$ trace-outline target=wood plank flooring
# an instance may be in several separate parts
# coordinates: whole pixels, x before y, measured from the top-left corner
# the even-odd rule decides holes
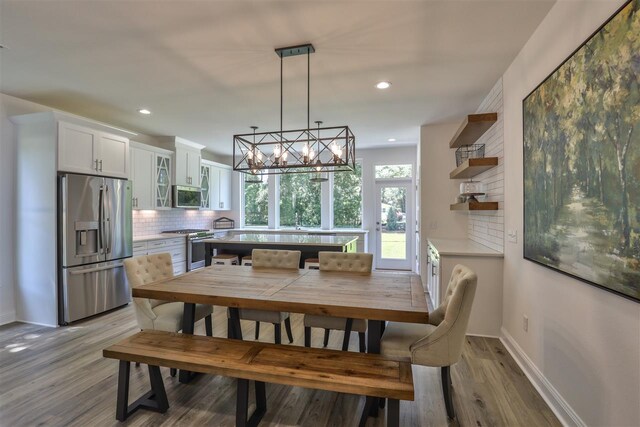
[[[106,359],[101,356],[102,349],[137,330],[132,306],[128,306],[99,317],[64,328],[50,328],[33,325],[14,323],[0,327],[0,426],[101,426],[122,425],[115,420],[117,361]],[[502,345],[497,339],[468,337],[462,360],[452,368],[454,402],[458,417],[457,421],[447,421],[437,368],[414,366],[415,402],[401,402],[401,426],[560,426],[558,421]],[[164,415],[142,410],[130,417],[124,424],[134,426],[233,426],[235,422],[235,381],[229,378],[201,375],[187,385],[180,384],[164,367],[162,371],[171,408]],[[358,396],[267,384],[267,412],[260,426],[352,426],[356,424],[365,399]],[[132,367],[130,396],[135,399],[149,388],[146,366]],[[214,312],[214,336],[226,336],[226,309],[216,306]],[[292,314],[294,345],[303,345],[302,315]],[[262,324],[261,341],[273,342],[273,326]],[[329,347],[339,349],[342,341],[342,333],[332,332]],[[313,329],[312,346],[321,346],[323,331]],[[368,427],[384,427],[384,416],[368,420]],[[253,323],[243,322],[243,332],[246,338],[253,337]],[[354,332],[350,348],[356,352],[358,339]],[[204,324],[200,321],[196,326],[196,334],[204,334]]]

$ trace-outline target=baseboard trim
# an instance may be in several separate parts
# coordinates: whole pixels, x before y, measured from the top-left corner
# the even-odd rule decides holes
[[[50,327],[55,328],[59,327],[59,325],[50,324],[38,322],[29,321],[17,319],[14,320],[17,322],[34,325],[46,327]]]
[[[502,328],[500,340],[522,370],[534,387],[539,393],[563,425],[569,427],[586,427],[586,424],[578,415],[568,403],[543,374],[503,326]]]
[[[479,334],[475,333],[468,333],[467,331],[466,335],[469,336],[485,338],[490,338],[499,339],[502,338],[498,335]]]
[[[0,314],[0,325],[4,325],[16,321],[16,315],[15,311],[11,311],[4,313]]]

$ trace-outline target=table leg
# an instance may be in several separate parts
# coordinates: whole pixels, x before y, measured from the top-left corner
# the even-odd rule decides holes
[[[182,333],[187,334],[193,334],[194,330],[195,316],[195,303],[184,303],[184,307],[182,325]],[[188,371],[180,370],[179,377],[179,383],[188,383],[192,377],[192,373]]]
[[[232,339],[237,339],[241,340],[243,339],[240,320],[239,315],[239,308],[229,307],[229,311],[231,320],[230,324],[232,328],[231,335],[230,335]]]
[[[385,321],[375,320],[368,320],[367,343],[367,353],[380,354],[380,342]],[[378,413],[379,403],[377,398],[367,398],[373,400],[368,408],[366,407],[369,411],[368,415],[370,416],[377,417]],[[363,417],[364,419],[367,415],[363,413]]]

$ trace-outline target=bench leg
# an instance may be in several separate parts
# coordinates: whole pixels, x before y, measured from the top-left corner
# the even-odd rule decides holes
[[[260,327],[260,322],[256,321],[255,324],[255,340],[257,340],[259,339]]]
[[[305,326],[304,331],[304,346],[307,347],[311,347],[311,327]]]
[[[129,361],[120,361],[119,367],[118,386],[117,394],[116,417],[117,421],[125,421],[129,415],[142,408],[162,413],[166,412],[169,406],[159,366],[148,366],[151,388],[152,389],[129,406],[128,401],[130,365]]]
[[[248,414],[249,380],[243,379],[238,379],[237,388],[236,424],[236,427],[254,427],[258,425],[266,412],[266,390],[265,383],[256,381],[255,383],[256,403],[256,409],[249,418]]]
[[[387,418],[387,424],[386,422],[387,427],[400,427],[399,419],[400,412],[399,407],[400,402],[396,399],[388,399]]]
[[[351,318],[347,318],[345,327],[344,336],[343,340],[342,351],[348,351],[349,344],[351,332],[352,331],[353,319]]]
[[[373,397],[366,396],[365,404],[363,410],[360,420],[359,425],[359,427],[365,427],[369,414],[374,405],[375,401]]]
[[[364,332],[360,332],[358,333],[359,341],[359,352],[364,353],[366,353],[366,339],[365,334]]]

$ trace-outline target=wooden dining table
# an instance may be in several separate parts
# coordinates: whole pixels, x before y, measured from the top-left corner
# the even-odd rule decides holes
[[[133,288],[132,297],[154,299],[184,303],[183,327],[182,332],[192,334],[194,330],[195,304],[207,304],[229,307],[233,338],[242,339],[238,309],[243,308],[333,316],[351,319],[364,319],[368,320],[367,343],[367,352],[379,354],[381,336],[386,321],[417,323],[427,323],[429,317],[425,293],[419,275],[408,272],[379,272],[365,273],[270,269],[236,266],[214,265],[178,276]],[[181,372],[180,382],[189,382],[188,373]]]

